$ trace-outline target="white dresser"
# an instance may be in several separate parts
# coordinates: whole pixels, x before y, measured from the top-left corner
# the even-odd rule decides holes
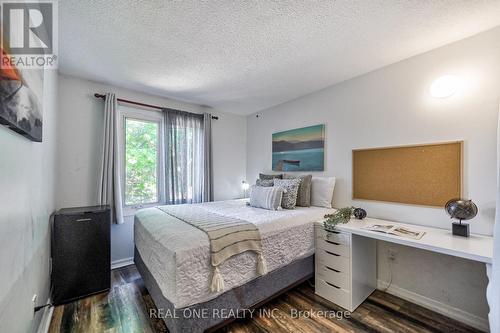
[[[315,293],[320,296],[350,311],[354,311],[376,288],[376,240],[342,231],[335,232],[327,231],[323,228],[322,221],[315,223]]]

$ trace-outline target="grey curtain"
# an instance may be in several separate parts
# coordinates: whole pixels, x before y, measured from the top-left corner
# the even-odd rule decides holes
[[[124,223],[122,209],[123,205],[120,176],[120,163],[118,139],[119,117],[117,107],[117,100],[115,94],[109,93],[105,96],[104,119],[103,145],[102,149],[100,175],[98,186],[98,203],[102,205],[110,205],[112,214],[112,221],[118,224]]]
[[[202,202],[213,201],[213,177],[212,154],[212,127],[212,115],[208,113],[204,113],[203,123],[204,133],[203,143],[204,155],[204,168],[203,172],[204,176],[204,184]]]
[[[169,109],[165,109],[165,148],[166,204],[173,204],[197,203],[212,200],[211,133],[211,123],[206,121],[207,115],[191,113]]]

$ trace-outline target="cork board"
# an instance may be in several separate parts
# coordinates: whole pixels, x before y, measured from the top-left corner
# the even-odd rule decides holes
[[[453,198],[461,197],[462,185],[462,161],[463,141],[409,146],[353,150],[353,199],[358,199],[393,202],[409,204],[443,207],[446,202]]]

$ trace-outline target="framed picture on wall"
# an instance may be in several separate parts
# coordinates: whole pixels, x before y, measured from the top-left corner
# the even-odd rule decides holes
[[[43,114],[42,109],[43,87],[43,77],[44,73],[43,69],[19,69],[14,66],[0,66],[0,124],[4,125],[16,132],[28,138],[33,141],[42,142],[42,134]],[[9,55],[6,50],[0,48],[3,57],[8,57]]]
[[[324,171],[324,154],[325,124],[317,125],[279,132],[272,135],[272,169],[275,171]]]

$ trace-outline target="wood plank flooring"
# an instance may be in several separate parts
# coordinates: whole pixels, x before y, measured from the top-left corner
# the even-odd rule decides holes
[[[380,332],[384,333],[395,332],[407,333],[426,332],[444,332],[449,333],[480,332],[456,321],[381,291],[375,291],[349,318],[337,319],[331,315],[345,310],[314,294],[314,290],[308,283],[304,283],[256,310],[252,318],[236,320],[216,333],[227,333],[296,332],[300,333],[321,332]],[[49,333],[69,332],[73,333],[102,332],[129,333],[134,332],[169,332],[161,319],[149,318],[149,309],[154,309],[155,305],[150,297],[136,268],[132,265],[112,271],[112,287],[110,292],[96,295],[68,304],[55,307]],[[328,311],[330,318],[317,311]],[[299,317],[297,311],[303,311]]]

